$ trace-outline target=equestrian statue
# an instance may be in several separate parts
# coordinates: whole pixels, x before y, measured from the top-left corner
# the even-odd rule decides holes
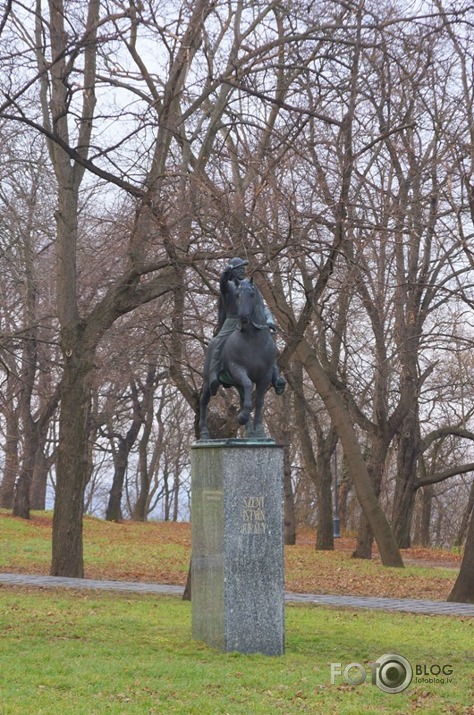
[[[200,440],[208,440],[207,409],[211,396],[215,396],[220,385],[226,388],[236,387],[240,396],[241,410],[238,416],[239,423],[246,426],[246,436],[261,439],[266,437],[261,418],[265,395],[271,384],[280,396],[286,387],[286,380],[281,376],[276,360],[277,349],[272,333],[277,332],[275,322],[252,278],[245,278],[245,267],[249,262],[235,256],[227,265],[220,278],[220,293],[218,313],[218,333],[209,343],[204,366],[204,376],[200,404]],[[250,420],[254,386],[255,390],[255,410],[253,420]]]

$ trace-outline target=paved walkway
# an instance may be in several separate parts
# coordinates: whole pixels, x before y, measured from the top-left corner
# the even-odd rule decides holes
[[[405,599],[370,597],[305,594],[286,592],[285,597],[287,602],[292,603],[313,604],[343,608],[370,609],[394,612],[394,611],[434,615],[474,617],[474,605],[416,599]],[[23,586],[33,586],[45,588],[66,588],[106,590],[141,593],[151,593],[164,595],[183,596],[183,586],[157,584],[137,582],[84,579],[35,575],[0,573],[0,585]]]

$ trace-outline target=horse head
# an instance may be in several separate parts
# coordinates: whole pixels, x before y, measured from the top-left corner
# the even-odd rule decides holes
[[[252,279],[245,279],[239,282],[236,293],[237,313],[241,328],[244,329],[249,325],[254,306],[255,298],[255,288]]]
[[[241,330],[245,330],[252,326],[257,327],[264,327],[257,324],[264,322],[262,311],[263,306],[260,294],[252,278],[242,280],[237,287],[236,296],[238,310],[237,313],[239,320]]]

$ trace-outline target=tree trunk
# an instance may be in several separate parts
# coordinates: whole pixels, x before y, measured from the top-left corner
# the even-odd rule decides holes
[[[465,539],[469,522],[471,516],[474,512],[474,480],[471,485],[469,497],[467,505],[463,515],[457,536],[454,545],[460,547]]]
[[[111,488],[109,494],[109,498],[105,518],[108,521],[113,521],[118,522],[123,520],[123,516],[121,507],[121,503],[126,470],[128,465],[128,453],[125,439],[119,436],[119,443],[116,454],[114,456],[114,474]]]
[[[452,590],[448,597],[448,601],[464,603],[474,603],[474,511],[471,517],[465,547],[463,560],[462,561],[460,571]]]
[[[294,498],[294,494],[291,476],[291,470],[290,451],[288,445],[284,445],[284,541],[285,545],[296,545],[296,519]]]
[[[317,438],[317,455],[314,451],[312,436],[310,429],[304,395],[302,365],[296,365],[289,378],[295,396],[294,405],[297,431],[306,473],[315,485],[317,494],[317,525],[316,550],[334,550],[333,510],[331,486],[332,481],[331,470],[331,459],[337,440],[336,433],[332,428],[326,437],[315,415],[312,420]]]
[[[411,528],[416,494],[415,487],[417,464],[419,453],[419,426],[417,417],[414,415],[415,409],[405,419],[401,428],[398,448],[397,475],[393,505],[392,526],[395,538],[399,548],[409,548],[411,544]]]
[[[114,455],[114,475],[111,489],[109,493],[109,499],[105,519],[109,521],[121,521],[123,517],[121,506],[121,501],[123,492],[123,488],[130,452],[137,439],[140,429],[143,423],[143,414],[142,407],[146,407],[147,402],[151,397],[151,385],[153,381],[155,373],[154,369],[148,370],[145,391],[141,405],[138,396],[138,390],[134,379],[130,380],[130,385],[133,407],[133,419],[124,439],[120,434],[118,437],[119,442],[117,451]]]
[[[430,547],[430,526],[431,522],[432,506],[434,491],[432,485],[427,485],[422,490],[422,504],[420,524],[420,544],[425,547]]]
[[[26,519],[30,519],[30,491],[32,483],[38,444],[38,440],[36,426],[31,418],[31,425],[24,433],[24,451],[20,473],[15,489],[13,509],[13,515],[19,517]]]
[[[332,483],[331,466],[331,461],[334,448],[332,444],[328,448],[326,443],[325,446],[319,445],[316,466],[318,477],[316,486],[318,498],[317,509],[317,523],[316,550],[334,550],[334,509],[332,492],[331,487]]]
[[[46,507],[46,501],[47,481],[49,472],[56,459],[56,453],[55,451],[46,457],[45,452],[48,435],[49,425],[59,403],[60,395],[59,387],[56,387],[48,399],[41,405],[41,409],[35,425],[36,432],[35,436],[36,448],[30,492],[30,508],[36,510],[44,510]]]
[[[324,464],[316,458],[306,416],[306,410],[300,390],[295,389],[295,409],[296,425],[301,452],[305,473],[309,477],[316,487],[317,499],[316,509],[317,515],[317,539],[320,543],[320,533],[326,535],[327,528],[327,519],[329,517],[331,533],[332,535],[332,510],[330,506],[328,515],[322,507],[322,501],[323,488],[321,483],[323,476]],[[296,381],[291,383],[296,388]],[[330,469],[329,464],[326,468]]]
[[[23,442],[23,452],[20,473],[15,489],[13,508],[13,516],[30,519],[30,492],[39,440],[38,426],[31,415],[33,390],[37,366],[37,350],[36,327],[29,327],[25,334],[25,339],[22,356],[21,384],[21,391],[19,399],[19,412],[21,421]],[[27,289],[27,296],[26,319],[28,325],[34,325],[34,319],[36,300],[36,289],[33,277],[31,256],[26,261]],[[28,246],[25,253],[30,254]]]
[[[192,596],[191,582],[192,568],[192,560],[190,560],[185,588],[183,593],[182,600],[190,601],[192,600],[191,596]]]
[[[141,456],[139,460],[140,464],[139,469],[139,477],[140,481],[139,488],[139,492],[131,516],[132,520],[144,522],[147,520],[147,507],[150,484],[148,465],[146,464],[145,457]]]
[[[153,399],[150,398],[144,422],[144,430],[139,443],[139,490],[134,508],[132,514],[132,519],[138,521],[147,521],[148,508],[150,485],[150,471],[148,461],[148,446],[154,417],[153,408]]]
[[[163,469],[162,480],[163,484],[163,488],[164,516],[164,520],[165,522],[170,520],[171,503],[172,495],[172,490],[170,487],[170,469],[169,471],[167,460],[165,460],[165,465]]]
[[[68,345],[61,386],[61,396],[60,423],[53,530],[52,557],[51,575],[84,578],[83,556],[82,525],[84,493],[89,475],[88,445],[90,402],[89,377],[93,367],[94,351],[85,346],[79,331],[76,339],[67,341]]]
[[[152,368],[148,371],[146,389],[143,399],[143,418],[142,423],[144,426],[139,445],[139,455],[138,464],[140,479],[140,485],[136,503],[132,515],[132,519],[139,521],[146,521],[148,514],[148,507],[151,481],[150,466],[148,463],[148,447],[154,418],[153,405],[154,377],[155,379],[156,369]],[[157,417],[159,422],[163,406],[163,402],[161,402]],[[159,442],[162,440],[160,435]]]
[[[45,456],[43,447],[40,446],[37,451],[30,494],[30,508],[33,510],[46,510],[46,498],[48,474],[55,459],[54,454],[49,458]]]
[[[109,494],[109,499],[105,517],[106,520],[115,522],[122,521],[123,517],[121,503],[124,483],[130,452],[137,438],[142,422],[141,417],[137,414],[125,438],[119,436],[119,443],[117,452],[114,456],[114,473],[112,485]]]
[[[376,498],[379,499],[381,488],[385,462],[390,439],[387,434],[386,435],[381,430],[378,434],[373,436],[371,449],[367,459],[367,467],[368,471]],[[353,558],[371,559],[374,536],[370,525],[364,512],[362,512],[358,533],[356,549],[352,554]]]
[[[18,411],[14,408],[13,395],[13,385],[14,379],[11,373],[8,377],[7,388],[7,403],[5,411],[6,431],[5,446],[4,467],[2,483],[0,489],[0,507],[10,509],[13,507],[15,484],[19,471],[19,457],[18,452],[20,437],[18,418]]]
[[[341,533],[347,530],[347,516],[349,496],[352,488],[352,484],[348,475],[346,465],[345,467],[346,460],[343,458],[343,471],[336,498],[338,501],[338,509]]]
[[[178,460],[177,459],[175,467],[174,479],[173,496],[173,513],[172,518],[173,522],[177,522],[179,513],[179,504],[180,480],[180,472]]]
[[[360,504],[365,513],[377,543],[383,564],[386,566],[403,567],[403,560],[387,520],[374,492],[369,473],[358,443],[352,422],[341,399],[318,360],[316,355],[304,338],[299,344],[296,351],[327,408],[334,426],[337,432],[347,460],[348,467],[356,492]]]
[[[352,555],[353,558],[364,559],[370,560],[372,557],[372,549],[374,536],[364,512],[362,511],[357,536],[356,548]]]

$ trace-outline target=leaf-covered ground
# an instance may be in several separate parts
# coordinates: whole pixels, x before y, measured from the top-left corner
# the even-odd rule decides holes
[[[304,529],[299,533],[296,546],[285,546],[286,589],[290,591],[299,592],[445,600],[453,586],[462,557],[450,551],[416,548],[401,551],[406,566],[403,570],[382,567],[376,549],[372,561],[351,558],[356,539],[346,537],[336,540],[336,551],[315,551],[315,534]],[[124,522],[118,524],[87,517],[84,523],[85,572],[87,578],[139,581],[185,585],[191,550],[191,529],[188,523],[155,522],[149,523]],[[49,573],[51,541],[51,514],[37,513],[28,521],[14,518],[5,511],[0,511],[0,571],[45,574]]]

